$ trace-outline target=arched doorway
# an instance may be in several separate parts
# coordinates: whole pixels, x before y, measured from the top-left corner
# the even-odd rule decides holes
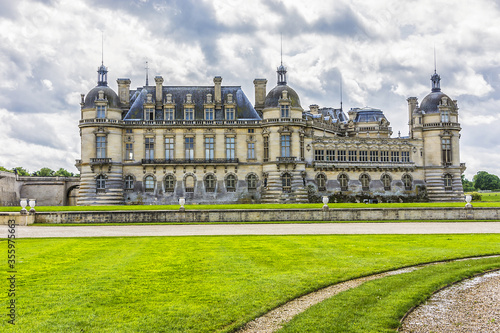
[[[77,186],[73,186],[68,189],[66,197],[66,205],[69,206],[76,206],[77,204],[77,198],[79,190],[79,185],[75,185]]]

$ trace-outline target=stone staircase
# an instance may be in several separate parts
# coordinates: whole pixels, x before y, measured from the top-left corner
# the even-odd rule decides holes
[[[261,201],[263,203],[308,203],[308,198],[307,191],[303,185],[302,178],[298,172],[289,172],[292,174],[291,187],[290,192],[283,192],[281,174],[280,172],[269,172],[267,183],[267,187],[262,190]]]

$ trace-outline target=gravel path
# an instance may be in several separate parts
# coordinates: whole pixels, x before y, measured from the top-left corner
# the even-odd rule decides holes
[[[95,226],[88,225],[82,226],[16,226],[16,238],[76,237],[115,237],[138,236],[163,236],[226,235],[297,235],[320,234],[442,234],[485,233],[500,233],[500,222],[401,222],[395,223],[376,222],[372,223],[323,223],[269,224],[216,224],[176,225],[127,225]],[[7,238],[8,228],[5,224],[0,230],[0,238]]]
[[[500,332],[500,271],[496,271],[457,284],[443,290],[435,294],[425,303],[417,308],[405,318],[403,325],[399,332],[411,333],[430,332],[479,332],[483,333],[492,332]]]

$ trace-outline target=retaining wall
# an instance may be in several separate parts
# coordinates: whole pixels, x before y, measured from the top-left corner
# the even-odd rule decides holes
[[[26,225],[33,224],[35,220],[35,214],[21,214],[18,212],[0,212],[0,225],[8,225],[9,220],[14,220],[16,225]]]
[[[359,209],[331,209],[324,211],[318,209],[258,210],[189,210],[184,212],[175,210],[161,211],[120,211],[104,212],[100,211],[60,212],[40,212],[35,214],[35,223],[106,223],[173,222],[249,222],[272,221],[352,221],[361,220],[372,221],[397,220],[500,220],[500,208],[474,208],[470,209],[460,208],[408,208],[404,209],[386,208],[363,208]]]

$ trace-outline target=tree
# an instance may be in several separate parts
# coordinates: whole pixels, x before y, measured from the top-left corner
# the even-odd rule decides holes
[[[16,167],[12,170],[16,173],[21,176],[30,176],[30,173],[25,169],[21,167]]]
[[[61,168],[55,172],[54,175],[55,176],[67,177],[71,177],[75,175],[74,174],[62,168]]]
[[[4,168],[6,167],[0,166],[0,171],[12,172],[14,171]]]
[[[461,175],[461,178],[464,192],[471,192],[475,191],[474,183],[465,178],[465,176],[463,175]]]
[[[54,171],[49,168],[45,167],[43,168],[42,168],[38,171],[35,172],[31,175],[35,176],[42,177],[47,177],[54,176]]]
[[[497,175],[490,174],[484,171],[479,171],[473,178],[474,186],[476,189],[485,190],[493,190],[500,189],[500,179]]]

